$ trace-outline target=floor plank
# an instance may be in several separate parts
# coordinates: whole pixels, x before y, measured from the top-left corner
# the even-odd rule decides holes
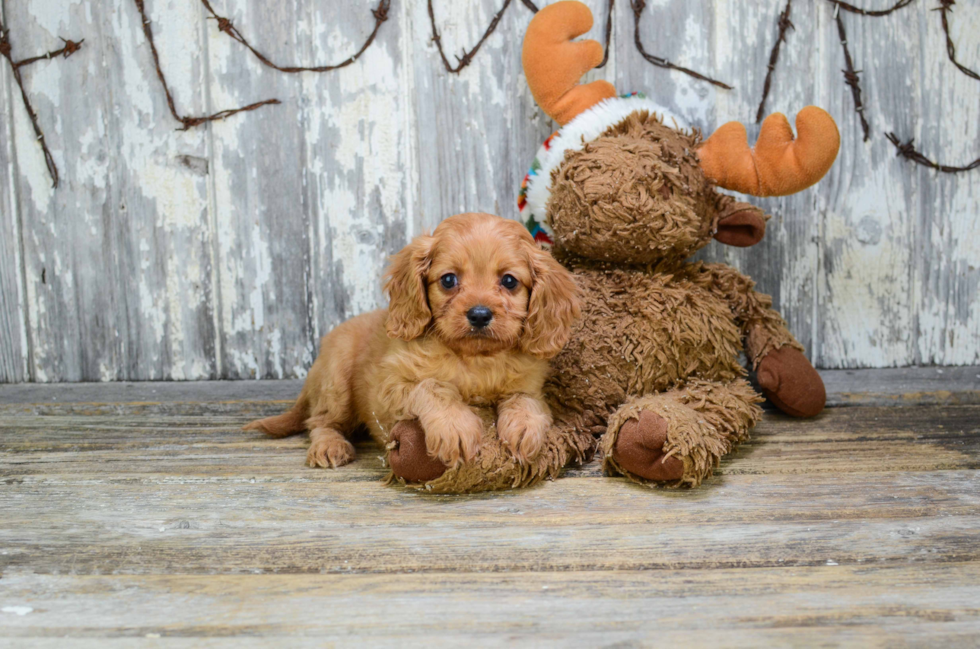
[[[360,442],[357,461],[336,471],[306,469],[303,437],[270,440],[239,430],[244,420],[281,410],[281,400],[236,401],[218,389],[212,398],[104,402],[35,400],[0,404],[0,646],[52,646],[68,637],[80,646],[133,646],[151,639],[170,646],[346,645],[362,641],[379,646],[514,646],[636,646],[674,642],[684,645],[976,646],[980,639],[980,405],[855,406],[831,408],[813,421],[797,421],[769,412],[747,442],[698,490],[647,489],[602,474],[598,461],[568,470],[565,478],[523,491],[444,497],[384,484],[379,448]]]
[[[189,576],[101,577],[14,575],[4,579],[11,600],[30,601],[35,610],[8,624],[8,637],[106,639],[157,635],[168,638],[274,638],[292,643],[304,640],[350,642],[352,635],[376,643],[398,639],[408,644],[446,634],[483,644],[542,640],[569,646],[592,646],[626,640],[662,641],[664,637],[732,640],[785,643],[804,639],[808,630],[883,646],[901,638],[905,643],[935,638],[934,631],[977,638],[975,625],[980,619],[980,568],[970,563],[929,566],[818,567],[797,569],[682,570],[461,575],[452,573],[384,575]],[[892,630],[874,639],[868,630],[888,626]],[[325,626],[322,615],[340,623]],[[727,638],[710,630],[726,629]],[[242,600],[243,591],[254,596]]]

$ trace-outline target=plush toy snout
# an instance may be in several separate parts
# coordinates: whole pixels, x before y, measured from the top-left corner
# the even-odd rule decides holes
[[[737,247],[749,247],[758,243],[763,239],[766,229],[766,220],[764,214],[759,208],[746,204],[738,204],[735,210],[731,211],[720,218],[714,235],[714,239],[726,245]]]

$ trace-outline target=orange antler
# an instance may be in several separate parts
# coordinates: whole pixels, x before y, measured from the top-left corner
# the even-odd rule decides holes
[[[527,30],[523,44],[522,61],[529,87],[538,105],[550,116],[563,126],[579,114],[602,100],[616,96],[615,88],[607,81],[597,81],[584,85],[578,85],[579,78],[602,61],[604,48],[593,39],[576,42],[570,40],[587,32],[593,24],[592,13],[586,5],[573,0],[564,0],[542,8],[533,18]]]
[[[754,150],[748,147],[746,128],[738,122],[729,122],[717,129],[698,150],[701,166],[707,177],[721,187],[757,196],[781,196],[798,192],[818,182],[831,167],[839,151],[840,139],[836,123],[827,112],[814,106],[808,106],[799,112],[796,119],[798,137],[794,139],[792,129],[783,113],[775,113],[765,118]]]

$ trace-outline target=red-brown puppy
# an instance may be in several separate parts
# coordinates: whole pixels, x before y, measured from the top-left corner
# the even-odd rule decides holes
[[[548,370],[547,359],[557,354],[567,341],[579,307],[570,273],[535,243],[523,224],[491,215],[467,213],[444,220],[431,235],[419,236],[393,257],[385,279],[390,308],[363,314],[340,325],[322,339],[321,349],[294,407],[285,414],[249,423],[245,430],[259,430],[276,437],[309,430],[311,442],[306,462],[313,467],[338,467],[353,460],[355,451],[348,438],[362,424],[380,444],[388,443],[388,434],[397,421],[417,419],[424,431],[428,454],[450,466],[473,459],[480,446],[484,426],[470,406],[496,406],[498,435],[520,461],[536,456],[552,418],[541,392]]]

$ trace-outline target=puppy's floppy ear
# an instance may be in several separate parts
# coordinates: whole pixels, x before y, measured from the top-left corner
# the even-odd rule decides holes
[[[415,238],[409,245],[393,256],[386,272],[384,289],[389,298],[389,310],[386,326],[387,336],[408,341],[417,338],[423,334],[432,317],[427,298],[427,274],[429,270],[435,238],[426,234]]]
[[[532,276],[531,294],[521,347],[524,352],[542,358],[550,358],[558,354],[568,341],[573,323],[581,314],[577,287],[570,272],[553,258],[550,254],[532,243],[527,243]]]

